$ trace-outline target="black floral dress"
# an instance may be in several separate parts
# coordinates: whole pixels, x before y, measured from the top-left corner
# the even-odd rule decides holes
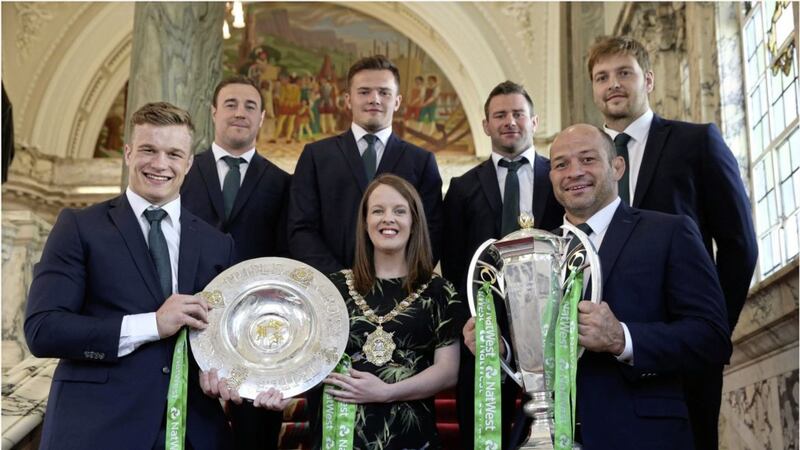
[[[410,307],[390,322],[384,322],[383,327],[386,332],[392,333],[396,347],[389,362],[379,367],[367,361],[362,349],[369,334],[376,330],[376,325],[365,318],[362,312],[350,295],[346,280],[346,270],[329,276],[343,295],[350,315],[350,335],[346,350],[353,360],[353,367],[358,370],[372,373],[387,383],[394,383],[411,377],[431,366],[434,361],[435,349],[459,342],[453,319],[459,305],[455,290],[449,282],[435,275],[428,286]],[[433,450],[441,448],[436,425],[434,397],[420,400],[379,404],[362,404],[357,407],[353,447],[358,450],[396,450],[419,449]],[[364,297],[368,305],[379,316],[387,314],[407,297],[403,278],[395,279],[378,279],[369,294]]]

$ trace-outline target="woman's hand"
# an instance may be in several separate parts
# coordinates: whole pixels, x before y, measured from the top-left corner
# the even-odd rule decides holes
[[[364,403],[387,403],[392,401],[391,393],[392,389],[392,385],[384,382],[379,378],[371,373],[350,369],[349,375],[345,375],[336,373],[332,373],[323,381],[327,384],[336,387],[327,391],[338,400],[347,403],[363,404]]]
[[[284,399],[282,393],[274,388],[270,388],[268,391],[259,393],[254,400],[253,406],[263,408],[274,411],[281,411],[286,408],[292,399],[290,398]]]

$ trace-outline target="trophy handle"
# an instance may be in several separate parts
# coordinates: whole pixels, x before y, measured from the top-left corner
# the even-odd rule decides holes
[[[478,247],[471,260],[467,274],[467,298],[472,318],[476,316],[475,298],[474,293],[476,284],[481,285],[485,280],[476,280],[474,276],[477,268],[481,267],[488,270],[495,279],[499,288],[492,285],[493,292],[501,298],[505,297],[504,289],[505,287],[502,273],[495,267],[490,264],[479,260],[486,249],[496,242],[496,239],[489,239],[483,243]],[[502,357],[499,362],[502,370],[516,382],[520,387],[524,387],[521,373],[512,370]]]

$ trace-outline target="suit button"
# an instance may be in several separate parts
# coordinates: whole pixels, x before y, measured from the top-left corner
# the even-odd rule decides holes
[[[169,374],[170,372],[170,368],[168,366],[164,366],[163,368],[162,366],[162,373],[165,374]]]

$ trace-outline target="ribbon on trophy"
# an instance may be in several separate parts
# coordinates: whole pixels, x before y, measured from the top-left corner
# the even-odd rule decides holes
[[[474,432],[474,449],[479,450],[499,450],[501,446],[501,375],[499,349],[499,336],[493,297],[491,291],[494,280],[493,275],[491,280],[485,280],[478,292],[476,304],[476,319],[475,323],[476,345],[475,379],[474,392],[475,399]],[[490,272],[485,268],[482,277]]]
[[[166,433],[165,446],[166,450],[183,450],[185,443],[187,405],[188,373],[187,329],[184,327],[179,331],[173,355],[167,399]]]
[[[542,334],[544,338],[544,366],[546,383],[553,388],[554,396],[554,450],[572,450],[575,426],[576,381],[578,357],[577,352],[578,344],[577,307],[581,299],[583,290],[583,272],[571,269],[565,284],[565,293],[559,305],[552,294],[542,321]],[[551,330],[549,324],[555,323],[555,329]],[[554,309],[557,314],[553,319]]]
[[[356,405],[339,401],[334,398],[327,390],[334,388],[330,385],[326,384],[324,388],[323,401],[323,436],[322,441],[324,450],[351,450],[353,446],[353,441],[356,411]],[[340,374],[348,374],[351,367],[351,361],[348,355],[345,353],[333,371]]]

